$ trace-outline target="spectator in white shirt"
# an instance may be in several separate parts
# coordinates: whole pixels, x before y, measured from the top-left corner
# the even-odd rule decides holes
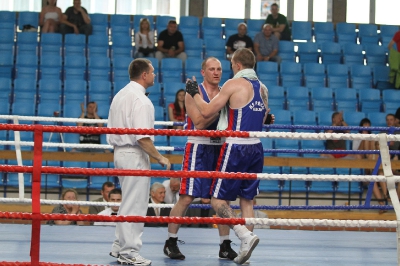
[[[120,203],[122,200],[122,194],[121,189],[115,188],[111,190],[108,195],[108,202],[116,203]],[[119,206],[112,206],[109,208],[107,208],[99,213],[97,214],[100,215],[108,216],[112,215],[116,215],[118,214]],[[94,225],[99,225],[116,226],[116,223],[114,222],[95,222]]]

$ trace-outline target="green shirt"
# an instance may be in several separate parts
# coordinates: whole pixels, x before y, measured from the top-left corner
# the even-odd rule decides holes
[[[289,24],[286,17],[283,15],[279,13],[278,12],[278,17],[276,18],[277,19],[273,18],[272,14],[268,15],[268,16],[265,23],[268,24],[272,25],[275,28],[282,24],[286,25],[285,29],[281,33],[281,40],[291,40],[291,31],[289,27]]]

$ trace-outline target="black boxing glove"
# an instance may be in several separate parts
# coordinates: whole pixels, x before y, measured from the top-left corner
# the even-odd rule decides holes
[[[189,80],[188,82],[187,80],[186,87],[186,92],[192,96],[193,97],[197,94],[199,94],[199,90],[197,81],[195,81]]]

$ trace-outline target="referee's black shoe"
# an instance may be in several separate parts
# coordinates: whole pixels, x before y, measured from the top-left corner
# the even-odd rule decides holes
[[[165,255],[172,259],[183,260],[185,259],[185,257],[180,251],[177,245],[178,239],[179,238],[174,238],[170,237],[165,243],[164,250],[163,250]]]

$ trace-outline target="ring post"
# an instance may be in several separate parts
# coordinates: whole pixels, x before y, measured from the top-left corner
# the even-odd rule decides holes
[[[392,171],[389,151],[387,143],[387,136],[384,132],[379,135],[379,142],[380,150],[382,161],[382,166],[388,189],[391,199],[393,207],[395,211],[397,222],[396,235],[397,233],[397,261],[400,266],[400,205],[398,196],[396,190],[393,173]]]
[[[33,162],[32,183],[32,221],[31,244],[31,248],[30,252],[31,260],[31,265],[39,265],[40,251],[40,231],[41,227],[40,210],[40,192],[41,180],[42,158],[43,126],[41,125],[35,125],[34,134],[34,158]]]

